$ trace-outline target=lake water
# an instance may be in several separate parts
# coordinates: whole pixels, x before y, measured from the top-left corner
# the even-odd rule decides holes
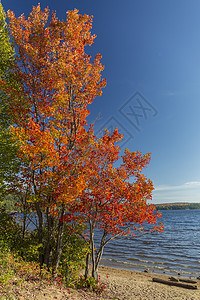
[[[159,273],[164,273],[174,275],[180,274],[185,277],[195,277],[200,276],[200,210],[166,210],[162,212],[163,217],[162,221],[165,227],[163,233],[155,234],[150,234],[137,238],[117,238],[106,245],[101,263],[101,265],[124,269],[143,271],[148,268],[150,272]]]

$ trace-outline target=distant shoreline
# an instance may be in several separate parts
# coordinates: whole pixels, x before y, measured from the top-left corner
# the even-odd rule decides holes
[[[154,204],[156,208],[156,209],[161,210],[179,210],[196,209],[200,209],[200,203],[196,203],[182,202],[179,202],[175,203],[168,203]]]

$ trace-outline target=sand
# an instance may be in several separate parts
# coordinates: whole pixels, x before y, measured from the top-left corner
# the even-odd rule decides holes
[[[161,299],[174,300],[184,299],[191,300],[200,300],[200,280],[197,280],[197,290],[191,290],[179,287],[165,285],[160,283],[154,282],[152,280],[153,277],[158,277],[167,280],[169,276],[159,275],[154,274],[137,272],[133,272],[126,270],[117,269],[105,267],[101,267],[99,271],[100,276],[102,281],[106,283],[108,289],[112,295],[116,297],[121,300],[150,300],[154,299],[157,300]]]

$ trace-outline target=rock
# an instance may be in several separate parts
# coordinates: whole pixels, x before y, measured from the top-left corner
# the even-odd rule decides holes
[[[151,271],[149,269],[145,269],[144,271],[145,273],[149,273]]]

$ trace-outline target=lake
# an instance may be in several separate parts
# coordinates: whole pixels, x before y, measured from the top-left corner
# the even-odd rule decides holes
[[[117,238],[106,245],[101,263],[101,265],[124,269],[143,271],[148,268],[150,272],[159,273],[164,273],[174,275],[180,274],[185,277],[195,277],[200,276],[200,210],[166,210],[162,212],[163,217],[162,221],[165,227],[163,233],[145,235],[138,238]]]

